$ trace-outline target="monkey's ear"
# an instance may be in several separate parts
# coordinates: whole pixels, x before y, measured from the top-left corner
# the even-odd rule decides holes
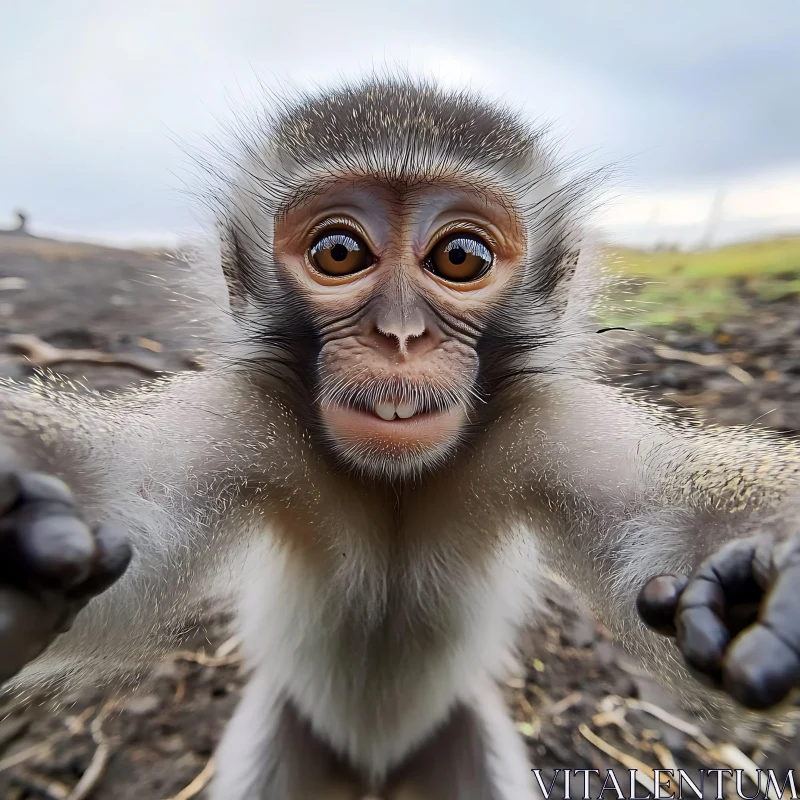
[[[551,251],[548,262],[539,272],[540,291],[547,297],[550,307],[560,315],[566,312],[571,298],[574,278],[579,264],[580,252],[578,248],[568,248],[561,242]]]
[[[578,267],[581,254],[580,248],[576,247],[566,251],[561,261],[562,277],[566,279],[571,279]]]
[[[542,278],[545,289],[549,286],[554,293],[558,290],[565,291],[569,286],[578,268],[581,252],[577,247],[569,248],[563,243],[559,243],[551,251],[548,259],[549,263],[548,267],[542,271]]]
[[[241,233],[234,224],[227,223],[220,226],[220,249],[221,265],[227,286],[230,305],[234,310],[243,308],[246,303],[247,291],[245,286],[247,263],[248,256],[243,246]]]

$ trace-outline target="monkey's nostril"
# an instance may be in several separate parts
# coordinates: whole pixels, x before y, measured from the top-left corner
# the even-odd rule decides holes
[[[412,342],[424,338],[427,332],[424,323],[418,326],[412,325],[399,325],[395,326],[390,324],[383,325],[379,323],[375,326],[377,332],[382,340],[391,342],[392,348],[399,351],[401,354],[406,355]]]

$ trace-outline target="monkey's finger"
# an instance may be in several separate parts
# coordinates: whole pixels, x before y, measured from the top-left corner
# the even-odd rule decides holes
[[[771,537],[766,536],[762,540],[756,550],[753,565],[753,571],[755,578],[764,589],[769,589],[779,578],[782,571],[800,562],[800,537],[789,537],[777,541]]]
[[[96,550],[94,538],[88,526],[76,517],[63,515],[35,515],[21,519],[17,531],[17,545],[25,567],[35,575],[35,581],[67,589],[85,580],[89,576]]]
[[[52,514],[63,512],[74,514],[74,498],[66,484],[52,476],[39,473],[13,471],[0,475],[0,518],[19,509],[28,514]],[[0,531],[5,533],[16,528],[15,521],[6,517],[0,525]]]
[[[5,473],[0,475],[0,516],[6,514],[15,506],[19,499],[19,482],[15,473]]]
[[[745,707],[755,710],[766,710],[782,702],[793,688],[800,686],[800,656],[769,628],[757,624],[736,638],[725,661],[723,672],[723,686],[730,695]]]
[[[677,644],[687,664],[692,670],[702,673],[715,683],[719,683],[721,677],[723,657],[730,640],[730,634],[721,619],[707,605],[682,610],[677,617]]]
[[[127,538],[117,528],[110,526],[100,526],[95,533],[96,553],[89,577],[84,581],[66,593],[68,601],[63,616],[58,620],[57,633],[63,633],[69,630],[82,609],[93,597],[109,588],[124,574],[132,558],[133,550]]]
[[[39,473],[10,471],[0,476],[0,536],[17,529],[18,520],[9,518],[18,510],[24,515],[65,513],[72,516],[75,512],[74,499],[68,487],[60,480],[52,476]]]
[[[27,502],[38,502],[59,503],[74,508],[74,498],[68,486],[62,481],[54,476],[35,472],[21,472],[16,474],[19,487],[20,499]]]
[[[19,482],[14,467],[16,463],[16,459],[13,452],[7,447],[0,446],[0,516],[6,514],[16,503],[19,497]]]
[[[749,627],[757,621],[760,611],[760,603],[754,602],[747,602],[727,607],[725,621],[732,638],[734,638],[745,629]]]
[[[636,603],[637,612],[644,623],[650,628],[663,635],[674,637],[677,633],[675,623],[678,601],[689,581],[688,576],[664,574],[651,578],[640,591]]]
[[[133,549],[126,535],[116,527],[109,525],[101,525],[94,534],[96,551],[89,576],[70,594],[78,594],[87,598],[105,591],[123,575],[130,563],[133,555]]]
[[[676,622],[677,632],[677,642],[687,664],[691,669],[704,674],[716,683],[721,682],[724,656],[733,634],[726,620],[728,612],[734,604],[750,598],[760,591],[752,576],[752,563],[758,539],[747,539],[730,543],[706,559],[694,575],[679,599]]]
[[[744,706],[755,709],[765,709],[780,703],[793,688],[800,687],[800,596],[797,591],[800,574],[800,564],[795,564],[781,572],[775,585],[768,595],[761,612],[759,621],[738,636],[730,648],[724,663],[723,680],[726,690]]]
[[[15,675],[24,665],[40,654],[52,638],[52,628],[56,619],[56,613],[45,604],[33,597],[13,589],[4,588],[0,590],[0,683]]]
[[[730,542],[714,553],[703,562],[693,577],[697,579],[704,579],[712,583],[717,583],[723,590],[725,598],[725,606],[750,602],[761,598],[763,591],[754,578],[753,570],[756,551],[763,541],[763,537],[752,537]]]

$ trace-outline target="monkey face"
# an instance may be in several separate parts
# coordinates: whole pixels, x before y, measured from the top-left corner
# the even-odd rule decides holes
[[[291,292],[318,333],[318,344],[310,367],[316,425],[327,447],[345,464],[371,476],[409,477],[444,461],[462,441],[480,400],[478,343],[490,313],[514,278],[522,253],[522,234],[507,208],[487,195],[480,197],[457,183],[398,187],[372,181],[338,181],[306,203],[287,212],[276,225],[274,243],[276,261]]]
[[[514,387],[531,375],[579,369],[584,309],[593,295],[584,282],[573,282],[577,264],[572,218],[593,182],[582,177],[561,184],[539,133],[507,110],[466,95],[398,80],[305,97],[253,123],[253,130],[229,156],[234,170],[229,191],[220,199],[221,259],[242,346],[251,378],[264,375],[326,455],[339,465],[374,478],[403,479],[442,465],[467,439],[478,437],[518,399]]]

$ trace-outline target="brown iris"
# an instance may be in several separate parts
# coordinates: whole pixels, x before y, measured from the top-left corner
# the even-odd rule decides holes
[[[458,233],[446,237],[436,244],[425,261],[425,267],[434,274],[446,280],[454,282],[468,282],[476,280],[483,276],[490,270],[493,260],[492,254],[485,242],[477,236],[470,234]]]
[[[328,231],[318,237],[310,249],[309,255],[314,267],[324,274],[335,276],[346,276],[363,270],[370,266],[374,260],[372,254],[361,239],[348,231]]]

